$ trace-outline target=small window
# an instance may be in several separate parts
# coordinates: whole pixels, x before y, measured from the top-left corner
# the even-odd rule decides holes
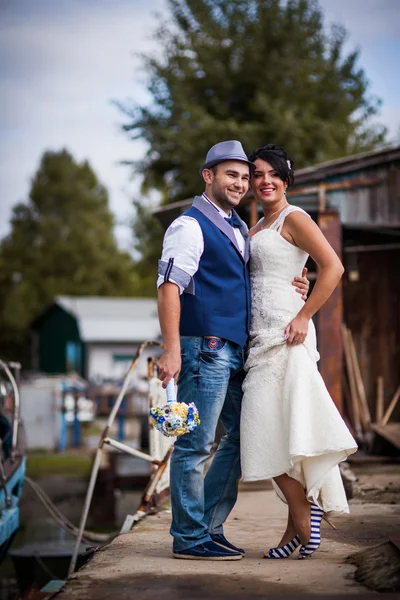
[[[68,341],[66,344],[66,370],[69,372],[73,371],[81,374],[81,346],[80,342]]]
[[[113,354],[113,362],[119,363],[120,362],[127,362],[131,363],[133,361],[134,355],[132,354]]]
[[[112,354],[112,365],[113,363],[112,374],[113,378],[118,379],[123,379],[126,375],[128,371],[133,360],[134,356],[133,354]]]

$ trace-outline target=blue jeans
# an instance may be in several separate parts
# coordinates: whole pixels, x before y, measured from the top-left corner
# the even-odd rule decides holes
[[[173,551],[185,550],[211,540],[210,534],[222,533],[224,523],[236,501],[241,470],[240,463],[240,414],[244,374],[243,367],[244,355],[243,348],[231,342],[224,340],[212,341],[202,337],[181,337],[182,355],[182,367],[178,383],[178,401],[195,402],[199,412],[201,423],[194,431],[177,438],[171,458],[170,473],[170,486],[172,510],[171,534],[174,538]],[[219,418],[223,422],[226,432],[219,445],[207,474],[204,479],[204,466],[213,444]]]

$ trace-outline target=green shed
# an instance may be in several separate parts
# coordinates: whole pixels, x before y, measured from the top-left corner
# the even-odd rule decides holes
[[[117,298],[57,296],[54,300],[31,324],[33,344],[32,349],[34,369],[50,374],[62,374],[74,372],[87,379],[118,379],[127,369],[140,343],[149,340],[159,339],[160,332],[157,314],[157,304],[155,299],[143,298]]]

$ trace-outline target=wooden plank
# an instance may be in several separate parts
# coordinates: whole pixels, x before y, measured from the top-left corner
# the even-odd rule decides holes
[[[348,174],[359,170],[383,164],[389,164],[393,161],[397,161],[400,156],[400,150],[397,146],[395,149],[385,149],[381,151],[370,151],[347,157],[336,159],[301,169],[296,170],[296,180],[301,181],[301,180],[308,181],[314,179],[322,179],[331,175]]]
[[[348,377],[344,377],[343,380],[344,409],[345,416],[347,414],[347,419],[345,418],[346,425],[347,425],[353,437],[356,437],[355,432],[353,428],[354,424],[353,410],[352,405],[352,398],[350,390]]]
[[[356,437],[360,439],[362,436],[362,432],[360,419],[359,408],[357,398],[357,391],[352,362],[348,338],[348,332],[347,328],[343,323],[342,328],[342,334],[344,353],[347,370],[348,377],[350,388],[352,407],[353,424],[356,435]]]
[[[369,409],[365,393],[365,390],[362,378],[359,364],[357,356],[354,342],[352,333],[348,328],[348,337],[350,349],[352,364],[353,362],[353,369],[356,381],[361,419],[363,424],[364,431],[368,431],[371,422],[371,418]]]
[[[399,386],[392,400],[383,417],[380,423],[380,425],[386,425],[388,422],[392,414],[399,399],[400,395],[400,386]]]
[[[373,177],[368,178],[364,177],[360,178],[328,183],[323,183],[324,191],[332,191],[350,189],[360,187],[368,187],[380,184],[385,180],[383,178]],[[303,187],[290,189],[286,192],[288,197],[294,196],[320,194],[320,185],[308,185]]]
[[[386,440],[390,442],[394,446],[400,450],[400,423],[395,423],[390,423],[386,425],[378,424],[375,423],[371,424],[371,429]]]
[[[400,549],[400,533],[392,533],[388,535],[390,541],[396,546],[399,551]]]
[[[255,226],[258,220],[258,217],[257,204],[256,200],[253,196],[250,200],[250,220],[249,227],[251,228]]]
[[[396,456],[370,455],[368,455],[358,452],[356,452],[348,457],[347,460],[349,463],[353,463],[359,465],[370,465],[368,464],[385,465],[389,464],[392,465],[400,465],[400,457]],[[371,424],[371,428],[375,426],[375,424]]]
[[[370,408],[372,415],[372,420],[378,421],[370,399],[374,398],[374,406],[377,393],[377,379],[379,375],[384,378],[385,400],[384,412],[400,382],[399,376],[400,350],[398,327],[400,289],[399,264],[400,256],[399,251],[387,252],[362,253],[357,256],[357,267],[359,274],[359,280],[355,282],[350,281],[346,272],[343,278],[344,296],[344,321],[351,330],[358,350],[363,361],[362,368],[364,385],[367,397],[370,402]],[[393,414],[392,419],[400,420],[397,415],[399,410],[399,403]],[[352,265],[348,259],[345,264],[348,273]],[[386,397],[390,389],[390,398]]]
[[[320,183],[318,187],[318,209],[320,213],[324,212],[326,209],[326,184],[322,183]]]
[[[343,249],[346,254],[353,253],[367,252],[378,251],[385,251],[400,250],[400,243],[389,243],[387,244],[365,245],[354,246],[350,246]]]
[[[377,392],[376,407],[376,411],[375,418],[377,423],[381,422],[382,418],[383,418],[384,404],[384,380],[382,376],[378,376],[377,381]]]

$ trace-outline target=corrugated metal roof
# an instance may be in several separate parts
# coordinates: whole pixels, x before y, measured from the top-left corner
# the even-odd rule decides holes
[[[147,298],[121,298],[56,296],[55,303],[74,316],[77,320],[82,341],[89,342],[139,342],[156,339],[160,336],[160,331],[157,313],[157,300]]]
[[[370,151],[348,156],[333,160],[320,163],[301,169],[295,171],[295,184],[302,184],[306,182],[310,182],[316,180],[320,180],[331,175],[341,174],[345,174],[362,169],[364,169],[393,161],[398,161],[400,158],[400,146],[395,147],[383,148],[378,150]]]

